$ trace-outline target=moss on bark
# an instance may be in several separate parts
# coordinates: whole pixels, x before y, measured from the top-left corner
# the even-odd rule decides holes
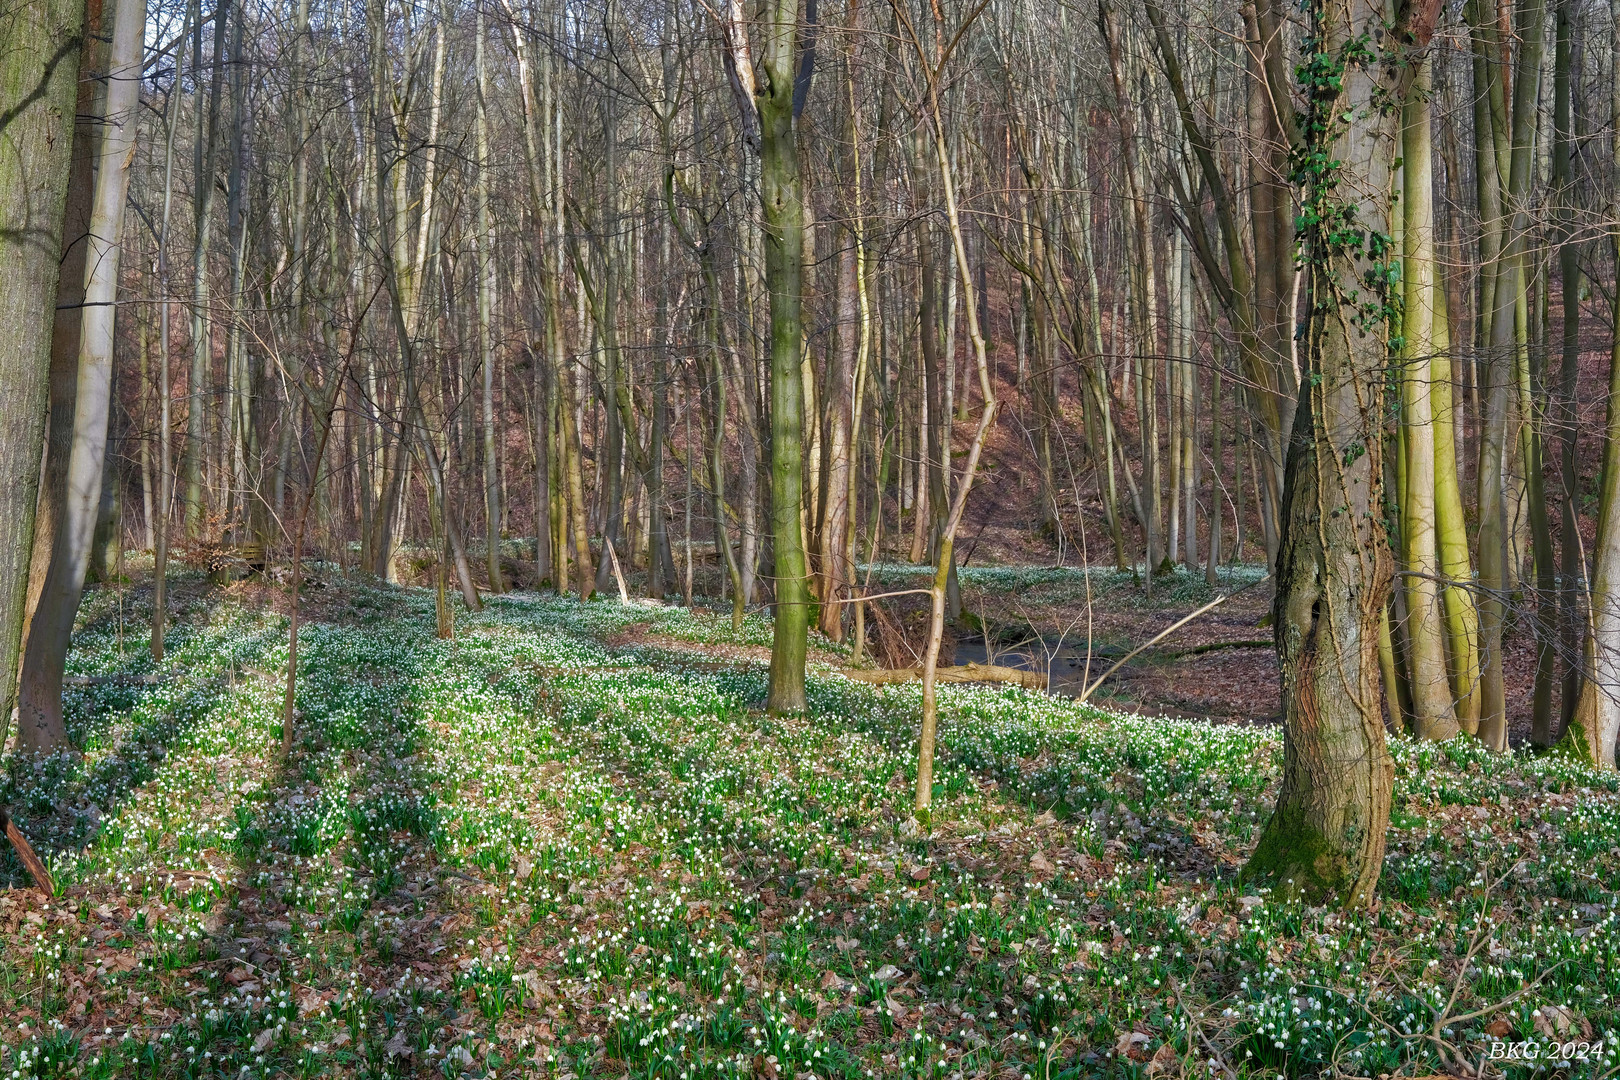
[[[1254,852],[1240,874],[1240,881],[1266,884],[1289,899],[1303,899],[1313,903],[1340,902],[1351,899],[1345,895],[1355,884],[1358,875],[1340,849],[1329,843],[1325,837],[1298,814],[1279,810],[1269,821]]]

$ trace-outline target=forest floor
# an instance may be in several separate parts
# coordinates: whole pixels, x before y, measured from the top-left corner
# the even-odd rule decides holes
[[[992,663],[1047,671],[1055,693],[1076,696],[1126,654],[1170,631],[1096,686],[1090,701],[1129,713],[1239,723],[1273,724],[1281,721],[1281,687],[1270,621],[1273,590],[1262,565],[1242,564],[1219,567],[1213,588],[1202,569],[1176,566],[1155,577],[1151,591],[1144,589],[1141,573],[1091,566],[1023,564],[966,566],[958,572],[966,627],[948,629],[946,661]],[[1533,609],[1519,605],[1505,636],[1505,677],[1511,743],[1516,746],[1529,742],[1536,647],[1533,634]],[[918,664],[927,626],[927,597],[909,596],[882,601],[905,643],[884,648],[881,625],[871,619],[879,657],[888,667]],[[933,568],[892,562],[861,568],[859,578],[871,593],[927,586]],[[1022,549],[1025,558],[1042,554],[1024,536],[999,537],[997,550]],[[1219,597],[1226,598],[1211,610],[1196,614]]]
[[[1395,737],[1395,808],[1379,902],[1373,910],[1344,916],[1245,885],[1237,874],[1273,802],[1282,745],[1277,727],[1142,717],[1012,688],[944,687],[933,834],[909,831],[918,687],[860,685],[834,673],[848,647],[817,641],[806,717],[773,719],[761,712],[770,624],[675,607],[512,595],[460,619],[457,641],[435,640],[430,594],[332,581],[310,593],[292,754],[278,756],[286,646],[285,595],[273,587],[182,585],[167,661],[155,666],[144,643],[144,587],[91,593],[70,663],[70,728],[79,752],[27,770],[10,761],[0,795],[53,867],[57,896],[31,891],[8,851],[0,865],[0,1076],[275,1077],[283,1076],[828,1077],[1365,1077],[1545,1071],[1597,1077],[1620,1071],[1620,780],[1557,756],[1493,755],[1465,742],[1422,746]],[[1492,1043],[1533,1043],[1534,1063],[1491,1061]]]

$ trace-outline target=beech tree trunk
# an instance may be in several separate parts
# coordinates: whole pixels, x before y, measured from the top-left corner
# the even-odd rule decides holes
[[[56,547],[57,538],[66,513],[68,463],[73,441],[75,400],[83,325],[85,274],[97,152],[100,146],[100,96],[107,50],[100,36],[104,30],[101,0],[92,0],[86,5],[85,38],[75,110],[72,159],[63,221],[62,252],[57,288],[49,370],[49,408],[45,432],[44,460],[39,485],[33,542],[29,566],[27,604],[21,647],[24,652]]]
[[[830,351],[827,375],[829,418],[827,494],[821,536],[821,631],[834,641],[843,641],[845,605],[839,603],[854,573],[847,554],[853,486],[851,480],[853,445],[851,437],[855,371],[861,335],[856,252],[857,237],[849,235],[839,256],[838,298],[838,332],[836,346]]]
[[[8,723],[14,700],[18,648],[25,607],[47,401],[47,379],[62,247],[63,217],[73,142],[74,109],[85,20],[84,0],[33,0],[0,10],[0,116],[4,116],[4,148],[0,152],[0,244],[0,416],[7,418],[0,426],[0,733]]]
[[[1591,590],[1591,630],[1585,650],[1587,677],[1583,682],[1570,727],[1571,739],[1595,762],[1610,769],[1616,767],[1616,743],[1620,736],[1620,291],[1613,296],[1609,388],[1598,522]],[[1620,0],[1611,0],[1613,47],[1620,56]],[[1613,115],[1620,116],[1620,78],[1611,85]],[[1615,259],[1620,260],[1620,228],[1613,228],[1610,239]],[[1620,208],[1620,176],[1609,193],[1611,208]],[[1616,133],[1614,147],[1620,152],[1620,133]]]
[[[804,206],[797,146],[795,78],[799,67],[799,0],[772,0],[761,17],[764,38],[757,86],[742,2],[730,0],[727,27],[729,72],[747,136],[757,147],[763,228],[765,285],[769,297],[771,525],[775,572],[774,633],[766,709],[773,713],[800,712],[806,707],[804,673],[812,602],[803,539],[803,484],[804,385],[801,369]],[[744,532],[744,573],[752,556]],[[744,498],[748,499],[748,471],[744,468]]]
[[[93,537],[100,514],[113,384],[113,348],[119,261],[130,160],[133,154],[145,26],[145,0],[119,0],[114,22],[96,180],[89,221],[72,444],[66,474],[66,497],[40,602],[31,625],[23,664],[19,712],[19,745],[26,754],[46,755],[67,746],[61,699],[67,653],[90,558]]]
[[[493,304],[496,282],[494,252],[495,234],[491,217],[489,177],[490,159],[486,105],[489,83],[485,60],[484,11],[480,6],[477,17],[475,62],[478,86],[476,115],[478,165],[477,198],[478,317],[482,388],[482,433],[486,522],[486,557],[488,582],[492,593],[505,592],[500,553],[501,527],[501,490],[497,452],[498,431],[495,410],[495,351],[493,347]]]
[[[1436,462],[1432,377],[1435,346],[1435,310],[1444,299],[1438,290],[1434,244],[1432,153],[1429,92],[1432,83],[1429,58],[1424,57],[1414,75],[1413,90],[1406,101],[1403,128],[1403,195],[1401,203],[1403,252],[1401,338],[1401,433],[1404,438],[1405,488],[1400,510],[1407,620],[1405,625],[1413,733],[1422,739],[1445,740],[1458,734],[1445,657],[1445,630],[1438,585],[1439,569],[1435,521]]]

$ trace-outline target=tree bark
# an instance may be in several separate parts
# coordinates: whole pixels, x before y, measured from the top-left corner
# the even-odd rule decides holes
[[[1273,617],[1282,676],[1285,729],[1283,775],[1277,805],[1244,874],[1272,880],[1285,892],[1353,907],[1371,904],[1381,870],[1393,779],[1380,706],[1379,624],[1390,590],[1392,563],[1383,524],[1382,429],[1391,275],[1392,171],[1399,141],[1399,110],[1383,107],[1403,100],[1417,50],[1426,46],[1438,13],[1438,0],[1407,8],[1391,35],[1382,5],[1368,0],[1316,0],[1307,9],[1315,56],[1298,70],[1309,111],[1302,124],[1312,161],[1333,166],[1306,167],[1301,209],[1303,254],[1309,300],[1304,337],[1306,371],[1288,457]]]
[[[1478,735],[1490,748],[1507,749],[1506,703],[1503,682],[1503,641],[1513,570],[1511,555],[1515,533],[1509,518],[1510,413],[1523,351],[1520,334],[1525,296],[1523,267],[1529,236],[1529,198],[1535,153],[1534,131],[1538,109],[1537,85],[1542,56],[1545,0],[1525,0],[1519,13],[1520,51],[1514,79],[1510,153],[1500,203],[1505,209],[1500,255],[1495,264],[1490,344],[1487,354],[1487,392],[1479,474],[1479,523],[1482,699]],[[1493,100],[1502,97],[1500,65],[1485,65],[1492,84],[1484,90]]]
[[[1432,396],[1435,310],[1443,298],[1438,290],[1434,242],[1432,155],[1430,113],[1431,59],[1425,56],[1418,67],[1404,107],[1402,229],[1403,252],[1401,338],[1401,397],[1400,434],[1404,441],[1406,476],[1400,512],[1407,616],[1405,630],[1414,734],[1422,739],[1445,740],[1458,734],[1446,664],[1444,623],[1438,585],[1440,570],[1436,545],[1435,504],[1435,438]]]
[[[498,594],[505,591],[501,565],[500,547],[502,514],[495,407],[495,351],[493,345],[493,304],[496,282],[494,251],[495,235],[490,209],[489,167],[490,157],[486,108],[489,86],[485,57],[484,9],[479,6],[476,22],[475,63],[478,87],[476,111],[476,135],[478,159],[477,201],[478,313],[480,361],[482,377],[482,431],[486,524],[486,557],[488,582],[492,592]]]
[[[804,199],[796,141],[794,85],[798,62],[798,0],[773,0],[763,15],[764,44],[760,52],[760,80],[751,97],[739,97],[745,128],[757,119],[760,191],[763,216],[765,283],[770,298],[771,494],[772,545],[775,565],[774,634],[766,709],[774,714],[800,712],[806,708],[804,677],[811,599],[802,533],[804,391],[801,370]],[[749,85],[754,82],[740,2],[732,2],[729,30],[733,71]]]
[[[96,154],[100,146],[100,96],[106,57],[101,0],[86,3],[85,40],[76,102],[72,157],[65,208],[49,370],[49,407],[29,569],[27,603],[21,648],[24,653],[66,512],[68,462],[72,449],[76,390],[84,310],[84,291]]]
[[[188,534],[195,537],[203,524],[204,508],[203,460],[207,434],[206,413],[212,375],[212,322],[209,311],[208,251],[211,232],[217,158],[221,91],[224,83],[221,64],[226,32],[231,21],[228,0],[220,0],[214,19],[212,65],[206,110],[197,108],[194,144],[194,211],[191,322],[191,362],[187,389],[188,415],[183,466],[185,486],[185,520]],[[199,0],[193,0],[193,81],[202,70],[202,26]]]
[[[1571,0],[1557,0],[1556,15],[1554,138],[1553,154],[1554,222],[1561,292],[1561,368],[1551,409],[1559,455],[1562,560],[1558,584],[1558,648],[1563,670],[1553,741],[1562,736],[1574,714],[1580,690],[1581,665],[1578,661],[1584,629],[1580,608],[1580,583],[1585,573],[1584,551],[1579,536],[1578,430],[1576,404],[1580,365],[1581,267],[1582,245],[1574,238],[1574,220],[1580,193],[1574,165],[1574,94],[1575,6]]]
[[[8,224],[0,233],[0,412],[7,420],[0,428],[0,729],[8,724],[14,700],[19,640],[26,601],[28,565],[33,537],[47,399],[47,380],[62,244],[63,216],[71,159],[74,109],[85,18],[84,0],[37,0],[0,10],[0,115],[6,148],[0,155],[0,220]]]
[[[1587,673],[1570,726],[1570,739],[1593,761],[1611,770],[1616,764],[1616,743],[1620,736],[1620,291],[1613,296],[1609,387],[1600,498],[1591,592],[1590,629],[1585,652]],[[1611,48],[1620,57],[1620,0],[1611,0],[1612,28]],[[1620,176],[1614,178],[1609,195],[1610,210],[1620,208]],[[1611,82],[1611,109],[1620,117],[1620,78]],[[1611,227],[1610,241],[1615,260],[1620,261],[1620,227]],[[1620,157],[1620,133],[1616,133],[1613,149]]]
[[[1469,529],[1462,502],[1455,434],[1457,410],[1451,364],[1451,335],[1445,305],[1437,305],[1434,329],[1434,353],[1430,367],[1435,463],[1435,514],[1437,557],[1444,584],[1442,594],[1447,640],[1447,655],[1453,710],[1462,731],[1476,734],[1480,719],[1481,688],[1478,609],[1472,587],[1473,579],[1469,549]]]
[[[838,603],[854,573],[848,556],[852,488],[851,475],[853,446],[851,438],[855,370],[861,335],[856,249],[859,239],[853,234],[846,237],[839,259],[838,294],[838,333],[835,347],[830,351],[827,376],[829,419],[827,493],[821,535],[821,631],[834,641],[844,640],[844,604]]]
[[[145,22],[145,0],[118,0],[108,66],[109,78],[103,114],[103,134],[89,224],[72,446],[66,474],[66,500],[40,602],[31,626],[23,664],[19,708],[19,746],[23,752],[43,756],[67,746],[67,736],[62,713],[62,682],[73,623],[80,601],[101,504],[113,385],[113,354],[117,288],[125,201],[136,128]]]

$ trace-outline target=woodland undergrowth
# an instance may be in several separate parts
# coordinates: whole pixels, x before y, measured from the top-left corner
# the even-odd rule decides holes
[[[932,836],[908,834],[919,688],[860,685],[812,664],[807,716],[765,716],[767,620],[669,607],[512,594],[460,619],[456,641],[436,640],[430,593],[347,586],[353,619],[305,626],[294,750],[278,757],[286,620],[227,591],[191,590],[158,666],[137,631],[141,594],[102,590],[87,599],[70,664],[70,727],[78,752],[27,768],[9,758],[1,796],[50,861],[59,894],[33,892],[9,850],[0,863],[0,1076],[172,1077],[479,1076],[1075,1078],[1083,1076],[1370,1077],[1464,1072],[1608,1076],[1620,1069],[1620,781],[1569,759],[1395,740],[1396,810],[1377,907],[1350,915],[1290,903],[1244,884],[1237,874],[1272,804],[1282,745],[1277,729],[1124,716],[1015,688],[943,687]],[[1492,1043],[1537,1045],[1539,1061],[1492,1060]]]

